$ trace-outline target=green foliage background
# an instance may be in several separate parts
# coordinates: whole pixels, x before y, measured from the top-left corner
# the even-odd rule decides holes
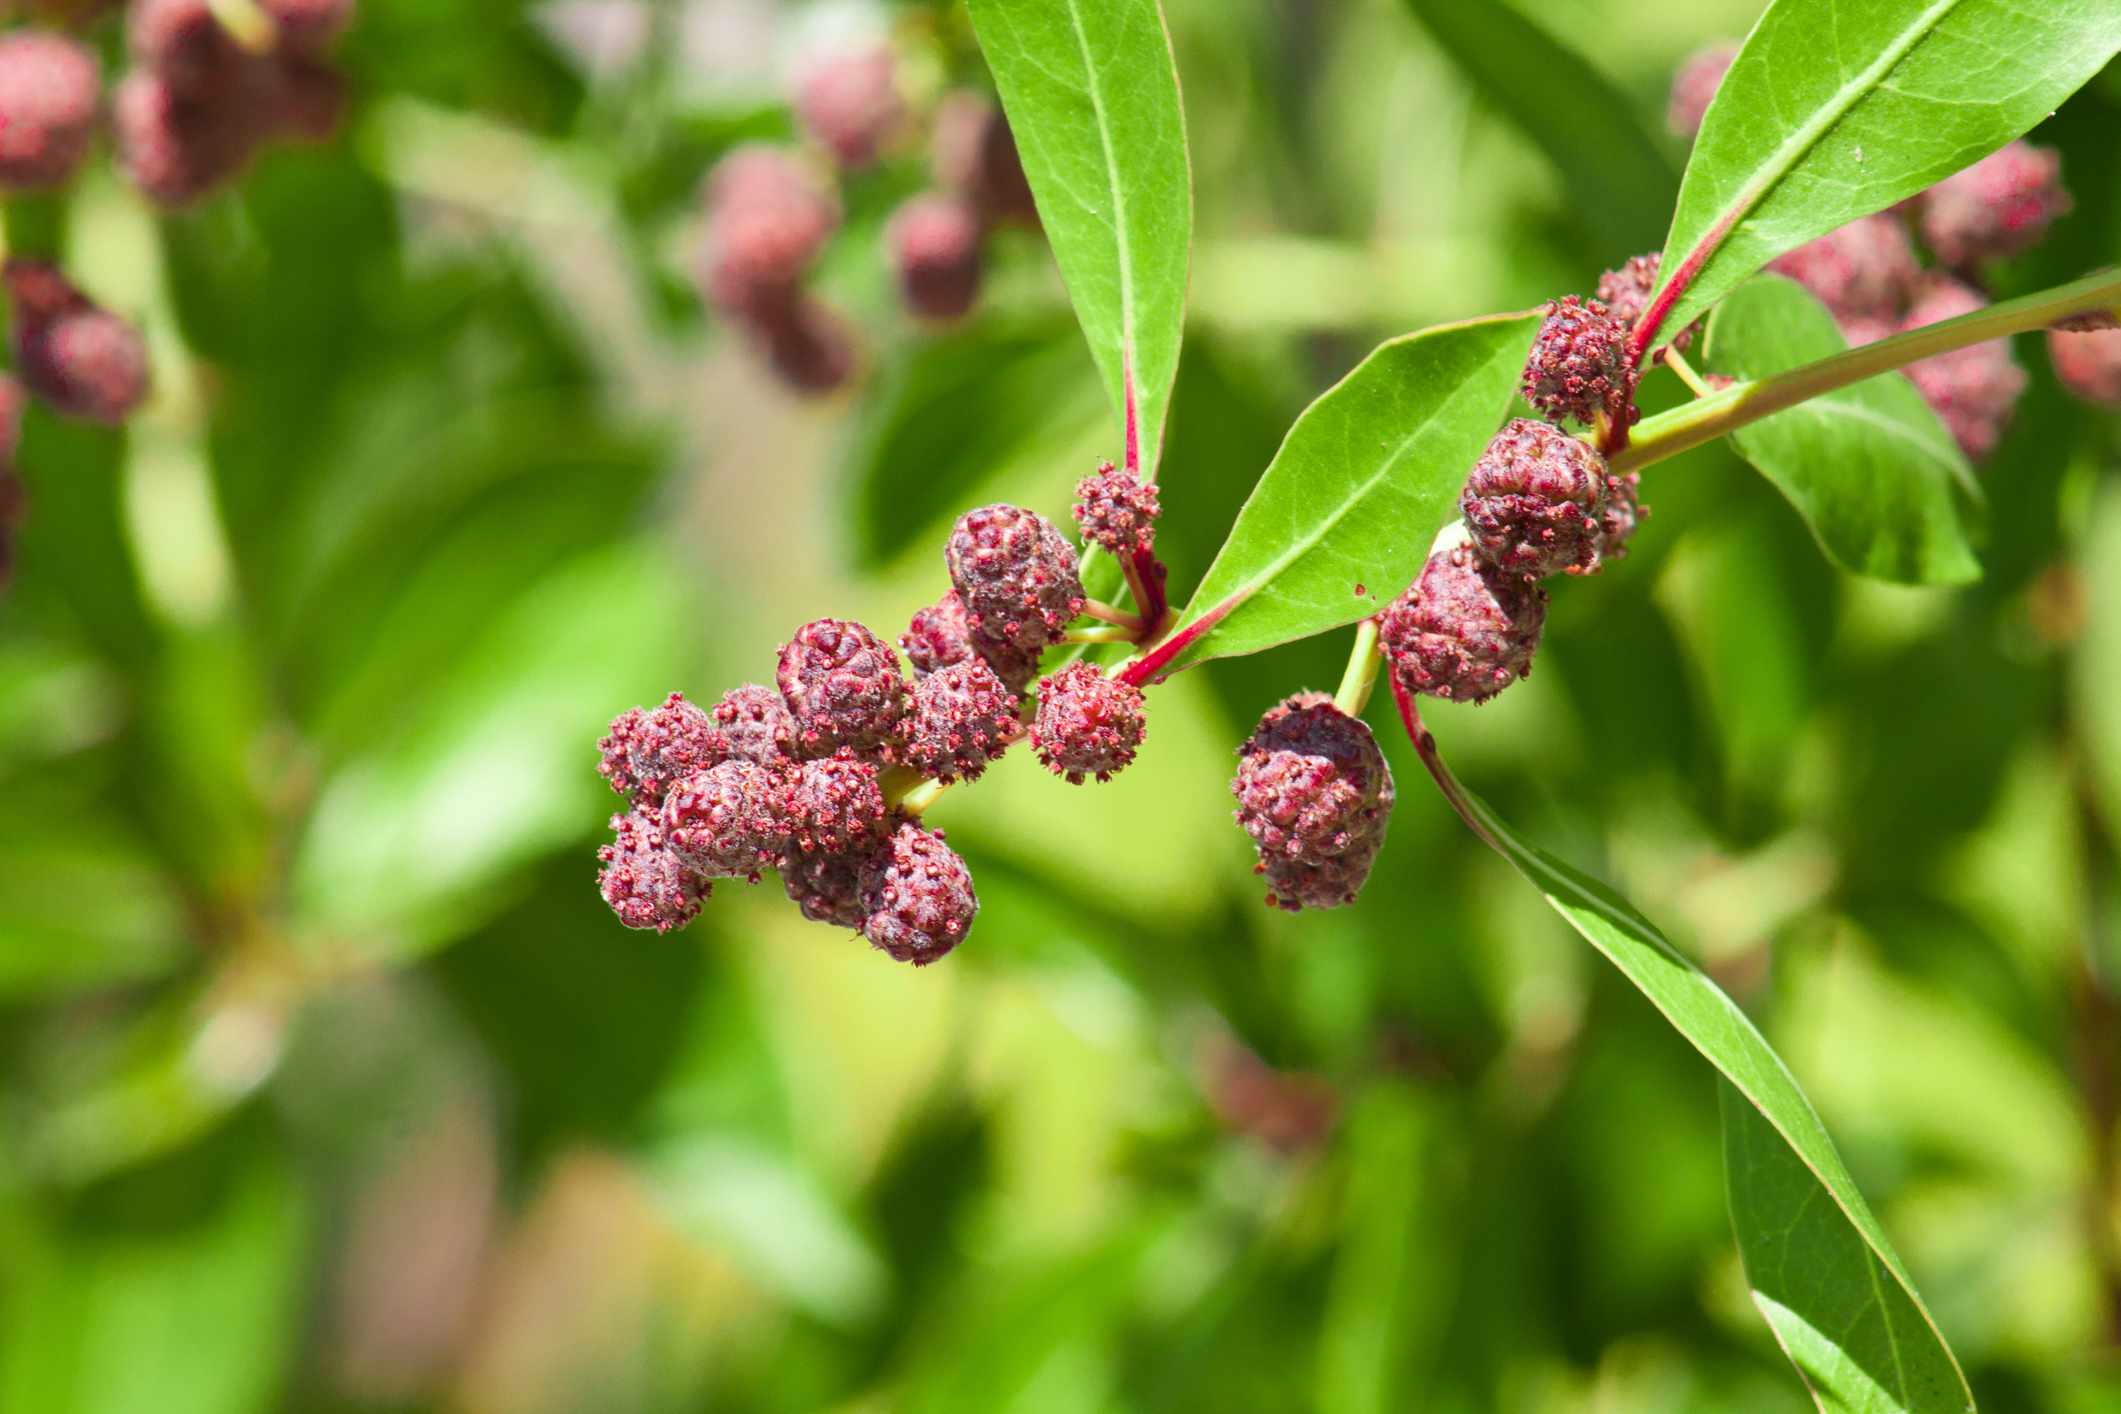
[[[33,511],[0,620],[0,1409],[108,1414],[274,1410],[1801,1410],[1807,1402],[1746,1299],[1724,1208],[1714,1080],[1686,1045],[1448,813],[1401,742],[1393,836],[1360,908],[1291,918],[1264,910],[1224,793],[1233,747],[1276,697],[1337,678],[1344,635],[1208,666],[1157,691],[1144,761],[1107,787],[1068,791],[1021,753],[935,812],[972,862],[984,907],[970,943],[919,974],[795,917],[773,888],[726,887],[686,934],[626,934],[595,898],[592,853],[614,800],[591,769],[601,724],[627,704],[760,678],[795,624],[831,612],[892,632],[941,589],[940,538],[960,508],[1007,497],[1060,516],[1074,478],[1114,450],[1096,373],[1036,239],[1002,248],[978,320],[934,337],[895,314],[876,236],[916,162],[855,182],[823,285],[868,331],[864,387],[821,404],[783,395],[690,292],[697,177],[730,142],[785,133],[774,40],[824,8],[732,1],[652,8],[638,58],[597,67],[541,12],[496,0],[367,0],[343,51],[360,97],[342,142],[268,157],[238,192],[159,222],[99,166],[60,209],[8,212],[15,245],[54,223],[81,283],[148,330],[159,393],[124,434],[29,418],[21,460]],[[1528,834],[1614,882],[1750,1008],[1813,1097],[1990,1410],[2092,1411],[2120,1405],[2115,832],[2121,813],[2121,486],[2116,422],[2066,400],[2026,339],[2032,384],[1987,482],[1986,578],[1956,591],[1886,588],[1835,572],[1781,496],[1719,446],[1654,469],[1635,554],[1594,582],[1558,585],[1538,673],[1488,708],[1428,714],[1459,774]],[[1661,132],[1664,81],[1681,54],[1751,23],[1751,0],[1584,0],[1531,17],[1618,90],[1619,171],[1586,171],[1579,81],[1503,69],[1478,4],[1167,0],[1196,170],[1193,312],[1166,441],[1164,548],[1183,598],[1298,410],[1384,336],[1577,290],[1661,231],[1683,154]],[[1997,289],[2038,289],[2121,255],[2121,82],[2109,71],[2033,135],[2061,149],[2078,210]],[[1330,1132],[1290,1151],[1247,1131],[1231,1082],[1235,1046],[1334,1087]],[[937,75],[978,73],[961,13],[893,5]]]

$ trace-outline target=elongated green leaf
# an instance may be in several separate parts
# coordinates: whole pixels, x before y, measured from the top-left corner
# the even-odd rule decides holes
[[[1717,1069],[1737,1096],[1726,1107],[1725,1127],[1733,1221],[1757,1303],[1823,1409],[1858,1414],[1922,1414],[1973,1409],[1972,1395],[1952,1354],[1820,1120],[1790,1072],[1740,1008],[1633,908],[1603,885],[1518,838],[1489,808],[1443,772],[1440,784],[1458,797],[1474,823],[1565,920],[1620,970]]]
[[[2031,129],[2121,49],[2121,7],[2108,0],[1777,0],[1763,16],[1722,82],[1696,140],[1665,247],[1661,286],[1685,283],[1662,327],[1678,330],[1776,256],[1855,218],[1905,199]]]
[[[1183,331],[1192,217],[1189,162],[1176,72],[1158,0],[968,0],[970,16],[1000,93],[1045,230],[1088,341],[1145,477],[1154,477]]]
[[[1891,373],[1834,391],[1731,433],[1732,445],[1793,503],[1833,562],[1855,573],[1906,583],[1952,584],[1980,577],[1971,537],[1983,497],[1969,465],[1950,434],[1906,377]],[[1846,346],[1827,310],[1797,284],[1771,274],[1750,280],[1717,308],[1711,320],[1705,357],[1717,371],[1746,380],[1764,377],[1842,352]]]
[[[1607,263],[1617,264],[1622,255],[1653,247],[1677,189],[1677,175],[1669,159],[1636,117],[1637,107],[1587,62],[1518,12],[1495,0],[1406,0],[1409,8],[1485,99],[1511,121],[1548,156],[1573,199],[1574,212],[1613,254]],[[1526,74],[1538,74],[1537,83],[1526,83]]]
[[[1471,464],[1498,427],[1521,371],[1537,318],[1512,315],[1441,326],[1385,343],[1301,414],[1254,490],[1168,643],[1180,646],[1164,672],[1218,657],[1241,655],[1316,634],[1374,614],[1416,576]]]

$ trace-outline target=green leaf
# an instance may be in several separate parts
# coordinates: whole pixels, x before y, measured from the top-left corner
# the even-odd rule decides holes
[[[1677,191],[1676,173],[1657,142],[1636,118],[1637,105],[1594,68],[1524,16],[1495,0],[1407,0],[1407,5],[1484,98],[1544,152],[1571,195],[1574,213],[1616,257],[1652,247],[1661,233],[1657,226]],[[1525,82],[1527,73],[1539,75],[1536,83]]]
[[[1320,633],[1374,614],[1417,575],[1470,467],[1506,412],[1538,320],[1535,316],[1505,315],[1441,326],[1386,342],[1299,417],[1247,502],[1168,643],[1178,647],[1164,673],[1214,658],[1250,653]]]
[[[1734,448],[1785,495],[1811,528],[1829,558],[1850,572],[1903,583],[1956,585],[1980,577],[1972,540],[1983,496],[1972,470],[1950,434],[1906,376],[1887,374],[1828,393],[1731,433]],[[1795,282],[1765,275],[1743,285],[1718,307],[1710,322],[1705,357],[1717,371],[1742,379],[1759,379],[1842,352],[1846,346],[1829,312]]]
[[[1138,443],[1141,473],[1153,480],[1182,339],[1192,217],[1189,161],[1177,76],[1158,0],[969,0],[970,16],[997,85],[1046,234],[1109,393],[1125,421],[1130,445]]]
[[[1757,1303],[1824,1410],[1916,1414],[1973,1409],[1972,1394],[1954,1358],[1812,1106],[1787,1068],[1741,1009],[1627,902],[1599,883],[1519,838],[1437,761],[1439,783],[1482,835],[1712,1063],[1743,1102],[1724,1107],[1733,1222]]]
[[[2105,0],[1875,0],[1777,0],[1755,27],[1710,105],[1685,173],[1653,306],[1682,277],[1687,285],[1664,315],[1662,328],[1679,330],[1774,257],[1863,215],[1885,209],[2029,131],[2121,50],[2121,7]]]

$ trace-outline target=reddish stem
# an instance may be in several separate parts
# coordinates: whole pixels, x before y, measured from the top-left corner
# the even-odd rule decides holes
[[[1422,722],[1414,696],[1395,674],[1388,674],[1395,702],[1404,728],[1419,757],[1444,797],[1468,828],[1486,845],[1507,858],[1507,853],[1478,816],[1465,792],[1441,760],[1434,738]]]
[[[1167,570],[1150,550],[1137,548],[1121,559],[1121,565],[1137,610],[1145,624],[1144,640],[1160,626],[1169,608],[1165,590]]]
[[[1135,385],[1130,356],[1123,361],[1124,441],[1124,466],[1129,472],[1139,476],[1141,467],[1139,429]],[[1144,608],[1145,617],[1152,617]]]
[[[1219,622],[1235,604],[1231,602],[1226,602],[1122,667],[1116,676],[1119,680],[1139,688],[1155,682],[1171,662]]]

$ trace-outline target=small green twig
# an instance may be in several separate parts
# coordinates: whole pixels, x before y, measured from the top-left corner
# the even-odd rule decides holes
[[[1334,699],[1335,705],[1340,711],[1350,716],[1359,716],[1365,710],[1375,685],[1382,659],[1378,650],[1379,628],[1377,618],[1365,619],[1359,624],[1346,669]]]
[[[1089,644],[1133,643],[1138,636],[1134,631],[1118,625],[1104,625],[1099,627],[1071,628],[1064,632],[1062,641],[1068,643]]]
[[[1087,617],[1126,629],[1130,635],[1138,637],[1146,628],[1145,620],[1139,615],[1096,599],[1085,599],[1082,611]]]
[[[1702,377],[1675,348],[1667,347],[1662,354],[1662,360],[1681,381],[1698,397],[1708,397],[1714,391]]]

